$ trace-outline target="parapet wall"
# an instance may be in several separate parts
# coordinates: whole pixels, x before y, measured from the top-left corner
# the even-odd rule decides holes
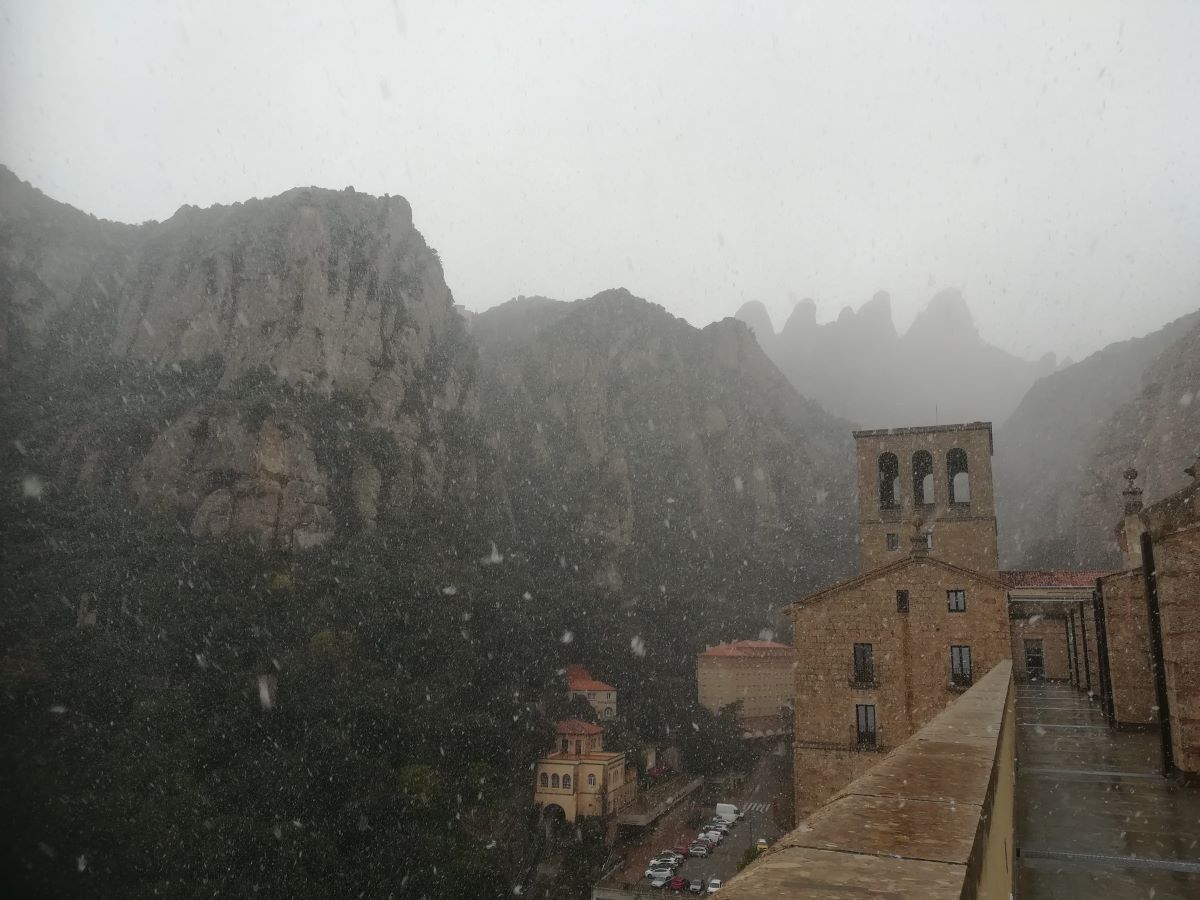
[[[1015,724],[1011,661],[1002,662],[907,741],[850,784],[777,843],[774,848],[726,884],[720,894],[729,900],[818,896],[887,896],[897,898],[1008,898],[1012,891]]]

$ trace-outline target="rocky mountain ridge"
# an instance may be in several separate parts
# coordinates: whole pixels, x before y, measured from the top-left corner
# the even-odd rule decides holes
[[[120,362],[151,374],[204,370],[207,378],[191,405],[158,430],[128,474],[139,502],[174,506],[195,535],[246,533],[273,547],[310,546],[327,540],[336,526],[330,490],[338,479],[351,483],[358,518],[369,527],[382,503],[394,512],[411,508],[414,496],[438,504],[463,457],[447,447],[445,435],[457,419],[474,418],[474,352],[446,285],[439,260],[414,227],[406,200],[305,187],[274,198],[200,210],[186,206],[168,221],[128,227],[99,221],[51,200],[6,171],[0,172],[0,278],[6,292],[2,365],[78,366],[83,361]],[[83,454],[74,471],[60,469],[58,481],[87,483],[99,466],[99,451],[66,437]],[[318,427],[345,432],[327,435],[322,449],[313,434],[315,409],[329,413]]]
[[[1002,563],[1010,566],[1103,568],[1120,562],[1112,531],[1122,511],[1123,471],[1137,467],[1147,502],[1154,502],[1187,484],[1183,470],[1200,450],[1200,412],[1194,403],[1200,385],[1200,316],[1199,312],[1183,317],[1146,336],[1112,344],[1093,355],[1037,382],[996,436],[996,489]]]

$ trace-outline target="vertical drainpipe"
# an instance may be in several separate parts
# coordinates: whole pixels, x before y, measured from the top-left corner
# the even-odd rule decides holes
[[[1097,644],[1098,668],[1102,706],[1105,716],[1115,725],[1115,712],[1113,706],[1112,685],[1108,661],[1109,651],[1107,641],[1107,635],[1103,593],[1101,587],[1101,582],[1098,578],[1093,595],[1093,610]]]
[[[1087,645],[1086,622],[1084,615],[1084,609],[1082,600],[1079,604],[1079,618],[1083,652],[1085,688],[1090,698],[1092,691],[1092,687],[1090,679],[1090,663]]]
[[[1152,539],[1148,532],[1142,532],[1141,539],[1143,581],[1148,610],[1148,625],[1162,752],[1162,767],[1164,776],[1170,776],[1174,770],[1169,701],[1167,688],[1156,572]]]

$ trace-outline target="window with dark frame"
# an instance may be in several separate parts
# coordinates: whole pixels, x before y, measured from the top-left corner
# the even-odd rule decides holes
[[[886,533],[886,547],[888,551],[895,551],[899,549],[898,533]]]
[[[969,646],[963,645],[952,645],[950,649],[951,653],[951,680],[954,685],[962,687],[970,686],[972,682],[971,650]]]
[[[896,595],[897,613],[909,613],[909,592],[906,590],[897,590]]]
[[[857,743],[859,747],[874,749],[877,745],[876,718],[876,709],[874,705],[868,705],[858,704],[856,708]]]
[[[948,612],[966,612],[966,590],[958,589],[947,591]]]
[[[873,661],[873,645],[869,643],[854,643],[853,648],[853,679],[856,685],[872,685],[875,681],[875,675]]]

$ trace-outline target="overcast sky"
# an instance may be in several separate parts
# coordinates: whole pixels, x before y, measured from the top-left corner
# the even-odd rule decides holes
[[[52,196],[103,217],[127,221],[168,218],[180,205],[238,201],[307,184],[405,195],[420,229],[440,254],[458,302],[479,310],[521,293],[573,299],[622,285],[698,325],[732,314],[746,300],[762,300],[780,327],[794,299],[813,297],[824,320],[886,288],[902,329],[939,288],[961,287],[986,338],[1026,357],[1049,350],[1078,357],[1113,340],[1143,333],[1200,305],[1200,3],[699,3],[304,3],[0,2],[0,160]]]

